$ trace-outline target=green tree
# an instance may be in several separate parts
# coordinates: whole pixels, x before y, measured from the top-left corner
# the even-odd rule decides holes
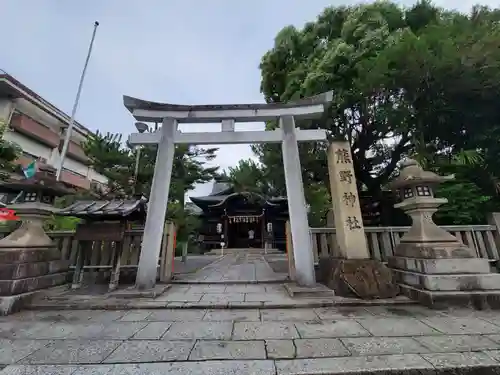
[[[496,108],[500,98],[500,34],[498,10],[475,8],[471,15],[447,12],[423,1],[410,8],[404,9],[391,2],[377,2],[365,5],[327,8],[315,22],[307,23],[301,31],[291,26],[285,28],[277,35],[273,48],[264,55],[261,64],[262,79],[261,88],[267,102],[283,102],[334,90],[334,100],[324,117],[315,121],[304,121],[297,124],[302,128],[325,128],[330,139],[346,139],[351,143],[354,168],[360,189],[366,189],[371,196],[377,198],[381,189],[394,174],[401,156],[414,152],[417,139],[429,153],[445,152],[451,154],[464,150],[480,150],[488,161],[488,155],[498,155],[498,141],[500,137],[499,114]],[[328,178],[325,145],[317,144],[300,146],[305,186],[321,183],[328,187]],[[281,164],[280,150],[272,145],[253,147],[261,163],[268,169]],[[283,185],[283,176],[276,172],[273,176],[275,186]],[[276,128],[277,123],[268,123],[267,128]]]
[[[17,165],[13,162],[21,156],[22,150],[18,144],[8,141],[4,139],[4,134],[7,130],[7,125],[0,121],[0,180],[7,180],[12,172],[17,168]]]
[[[149,196],[157,154],[157,146],[146,146],[134,148],[122,141],[122,135],[108,133],[104,135],[98,132],[83,145],[85,152],[90,159],[94,169],[108,178],[108,186],[102,197],[129,197],[136,193],[142,193]],[[169,208],[167,212],[168,218],[176,222],[178,243],[186,240],[188,235],[198,223],[184,208],[184,198],[187,191],[194,189],[197,184],[210,181],[217,175],[218,167],[207,166],[207,162],[215,159],[217,148],[206,148],[190,145],[176,145],[169,196]],[[134,177],[137,155],[140,151],[137,179]]]
[[[271,196],[276,194],[273,187],[270,183],[269,179],[266,178],[265,171],[260,164],[251,159],[247,159],[245,160],[240,160],[236,166],[230,167],[219,176],[218,179],[232,184],[236,191],[241,192],[252,192],[260,194],[264,196]]]

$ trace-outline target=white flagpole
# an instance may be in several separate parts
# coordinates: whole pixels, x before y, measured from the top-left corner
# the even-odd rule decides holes
[[[57,167],[56,180],[59,181],[60,179],[61,173],[68,149],[71,136],[74,124],[75,118],[76,113],[79,102],[80,97],[87,68],[90,58],[96,34],[97,28],[99,26],[99,22],[97,20],[94,24],[94,28],[88,51],[83,70],[81,76],[75,100],[70,119],[66,133],[63,146],[60,157],[60,162],[58,168]]]

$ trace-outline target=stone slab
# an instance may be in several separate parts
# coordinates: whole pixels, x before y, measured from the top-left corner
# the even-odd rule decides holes
[[[466,318],[458,318],[451,319],[447,317],[436,317],[432,318],[421,319],[425,324],[445,334],[458,335],[468,334],[472,335],[477,334],[496,334],[500,333],[500,326],[495,325],[484,320],[477,318],[470,317]]]
[[[437,369],[456,368],[473,367],[477,368],[479,374],[483,374],[479,368],[484,367],[495,367],[500,369],[500,364],[485,353],[477,352],[465,352],[463,353],[423,354],[422,357],[430,363]]]
[[[80,366],[72,375],[171,375],[196,375],[200,374],[221,375],[276,375],[275,369],[273,361],[265,360],[241,360],[229,361],[220,360],[216,361],[206,361],[155,363],[133,364],[102,365],[92,366]],[[21,373],[12,373],[16,375],[21,375]],[[38,373],[36,375],[43,375]],[[6,374],[11,375],[11,373]]]
[[[119,321],[126,322],[142,321],[147,320],[147,319],[152,313],[152,311],[146,310],[133,310],[128,312],[120,318],[119,317]]]
[[[0,373],[3,375],[62,375],[73,375],[78,369],[78,365],[12,365],[7,367]],[[87,375],[93,374],[91,373],[87,373]]]
[[[216,360],[220,359],[231,360],[254,359],[266,359],[266,351],[264,341],[213,341],[199,340],[195,345],[189,357],[190,360]]]
[[[21,311],[24,307],[30,305],[32,301],[36,296],[43,291],[33,291],[35,292],[23,293],[12,296],[0,296],[0,316],[4,316]]]
[[[267,353],[267,357],[270,359],[291,359],[295,358],[296,353],[296,349],[295,344],[293,340],[265,340],[266,349]]]
[[[301,338],[320,338],[343,337],[370,336],[367,330],[357,322],[353,320],[341,320],[330,322],[326,321],[322,322],[314,322],[296,323],[296,327],[299,333]]]
[[[487,273],[491,272],[489,263],[487,259],[479,258],[470,258],[432,259],[428,259],[404,257],[389,257],[388,262],[390,267],[398,269],[429,274],[465,274],[470,273],[474,274],[479,273]]]
[[[452,335],[448,336],[428,336],[414,337],[415,340],[425,347],[429,349],[429,352],[437,353],[444,352],[461,352],[476,351],[500,349],[500,344],[495,342],[487,336],[475,335]]]
[[[320,320],[318,316],[314,311],[310,309],[291,308],[289,309],[264,309],[260,311],[262,321],[313,321]]]
[[[324,375],[349,374],[372,374],[377,373],[384,374],[383,370],[388,374],[392,371],[402,371],[406,369],[414,370],[427,371],[434,371],[434,367],[419,355],[415,354],[407,354],[403,355],[390,355],[380,356],[358,357],[323,358],[313,359],[276,360],[277,375],[313,375],[320,374]],[[422,374],[427,374],[423,371]]]
[[[405,284],[399,284],[401,290],[404,295],[416,301],[425,306],[438,309],[447,308],[451,306],[462,307],[473,307],[479,309],[500,309],[500,290],[478,291],[431,291],[419,289]]]
[[[165,340],[185,340],[187,339],[192,340],[196,339],[213,340],[230,340],[233,327],[232,323],[226,322],[190,322],[186,323],[175,322],[172,325],[162,338]]]
[[[167,293],[157,298],[157,300],[159,300],[169,302],[199,302],[203,296],[205,294],[201,294],[185,293],[176,292],[174,293]]]
[[[401,336],[435,335],[441,332],[436,330],[416,319],[408,318],[368,318],[366,319],[358,319],[357,321],[368,331],[375,336],[384,336],[388,337]]]
[[[229,321],[240,322],[245,321],[252,322],[256,322],[260,321],[260,311],[256,309],[229,310],[222,310],[209,310],[203,318],[204,321]]]
[[[201,303],[206,302],[243,302],[244,300],[245,294],[243,293],[206,293],[208,294],[204,294],[200,301]]]
[[[412,338],[406,337],[364,337],[362,338],[345,338],[341,339],[342,342],[348,350],[353,356],[381,355],[396,354],[412,354],[425,353],[429,352],[429,349],[419,343]]]
[[[311,358],[330,357],[334,357],[349,356],[350,352],[339,339],[331,338],[322,338],[318,339],[301,339],[293,340],[296,348],[296,358]]]
[[[304,287],[294,284],[284,284],[285,289],[292,298],[333,298],[335,295],[334,291],[321,284],[317,284],[316,286],[310,287]]]
[[[25,293],[32,292],[36,290],[47,288],[66,283],[67,273],[63,272],[64,273],[59,273],[27,278],[22,279],[10,280],[0,280],[0,296],[7,296]]]
[[[314,310],[321,320],[334,320],[354,318],[360,318],[373,317],[373,314],[364,308],[354,307],[326,307],[324,308],[318,308]]]
[[[60,251],[54,247],[48,248],[34,248],[12,249],[0,249],[0,264],[7,264],[26,263],[41,262],[57,260],[60,260]]]
[[[171,326],[173,324],[170,322],[153,322],[148,324],[134,335],[131,339],[144,340],[144,339],[151,340],[160,339]]]
[[[455,238],[448,242],[444,241],[436,242],[407,242],[403,237],[400,242],[396,247],[394,251],[395,256],[402,257],[414,257],[432,259],[456,259],[460,258],[467,259],[475,258],[476,256],[472,249],[460,242]]]
[[[29,263],[0,264],[0,280],[14,280],[45,275],[48,274],[59,273],[68,270],[69,266],[68,261],[58,260],[54,260],[52,261],[48,261]]]
[[[121,341],[87,340],[55,340],[23,359],[18,363],[23,364],[74,364],[99,363],[116,349],[120,345]]]
[[[0,339],[0,365],[5,364],[13,364],[45,346],[50,343],[50,341],[38,340],[14,340]]]
[[[255,340],[278,339],[289,339],[300,338],[294,324],[279,322],[265,322],[261,323],[251,322],[238,322],[234,323],[233,340]]]
[[[398,282],[417,288],[433,291],[457,291],[480,290],[500,290],[500,274],[493,273],[471,274],[451,274],[445,275],[427,274],[398,270],[394,270]]]
[[[170,309],[164,310],[155,310],[147,317],[146,321],[173,321],[190,322],[194,322],[201,321],[206,314],[207,310],[203,309],[196,309],[188,310],[176,309],[178,310]]]
[[[128,339],[140,330],[146,326],[146,323],[108,323],[104,324],[92,323],[84,324],[37,322],[26,322],[22,324],[18,322],[8,329],[4,330],[0,322],[0,336],[7,338],[44,339],[50,340],[51,339],[109,340],[123,340]]]
[[[157,284],[154,288],[147,290],[139,290],[134,287],[112,291],[109,295],[116,298],[150,298],[154,299],[160,296],[164,293],[171,288],[172,284]]]
[[[106,363],[127,363],[156,362],[179,361],[186,361],[195,342],[186,340],[182,341],[135,340],[137,341],[125,341],[109,356],[103,361]]]

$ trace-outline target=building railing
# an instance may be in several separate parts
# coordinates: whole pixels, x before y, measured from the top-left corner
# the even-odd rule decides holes
[[[498,246],[499,231],[495,225],[484,225],[462,226],[454,225],[456,226],[441,226],[463,243],[474,250],[477,257],[489,259],[491,261],[496,261],[500,259],[499,244]],[[394,255],[394,250],[399,243],[401,238],[411,227],[365,227],[365,233],[370,253],[372,258],[385,262],[390,256]],[[336,238],[335,228],[310,228],[313,246],[313,254],[316,263],[320,257],[329,256],[340,256]]]

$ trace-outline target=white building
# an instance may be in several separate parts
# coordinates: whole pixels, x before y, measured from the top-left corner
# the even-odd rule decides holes
[[[0,123],[8,124],[8,129],[4,135],[5,139],[16,143],[23,149],[23,156],[18,160],[19,164],[26,166],[34,160],[42,160],[55,167],[59,164],[64,135],[70,120],[70,116],[60,110],[11,76],[0,70]],[[78,122],[75,122],[69,147],[61,175],[61,181],[71,186],[90,190],[91,184],[107,184],[106,176],[96,173],[89,165],[89,161],[80,144],[89,135],[93,133]]]

